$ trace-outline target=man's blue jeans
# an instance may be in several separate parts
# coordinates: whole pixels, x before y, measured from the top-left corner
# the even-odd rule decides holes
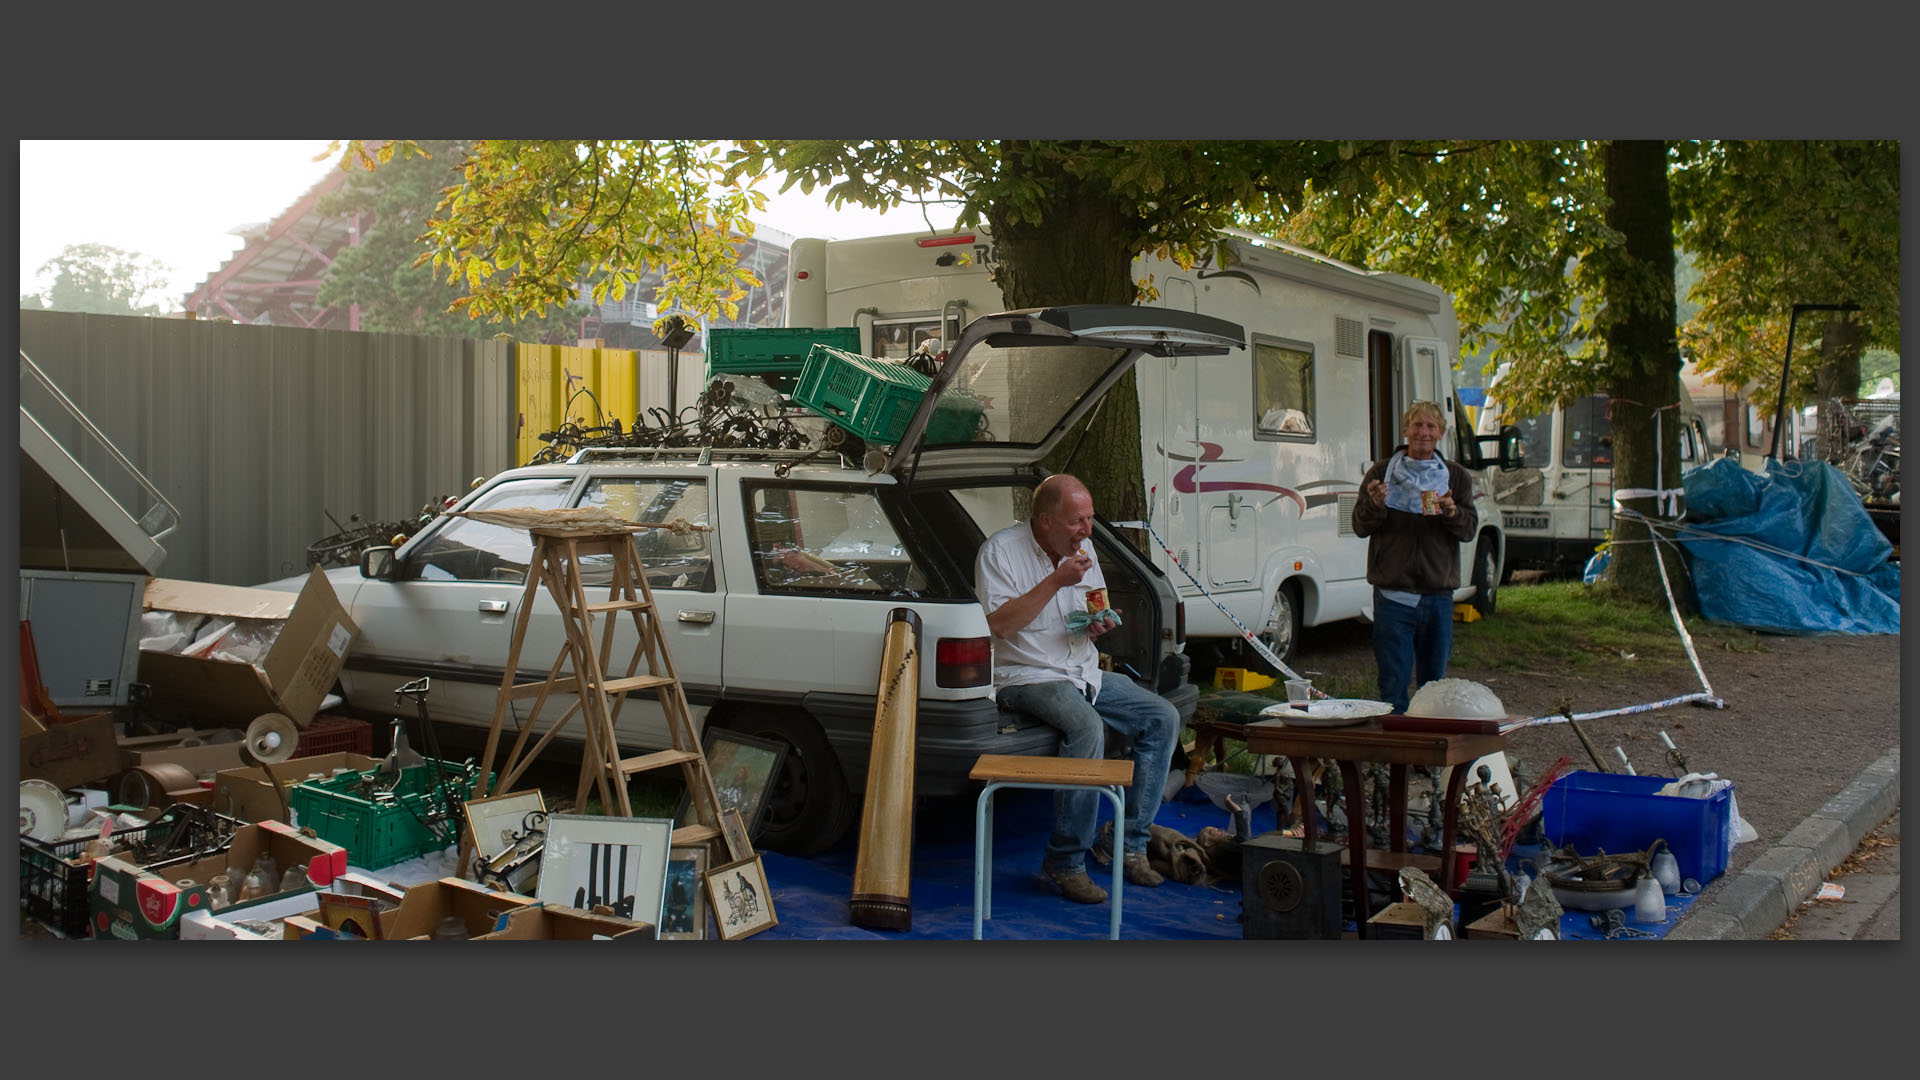
[[[1372,639],[1378,670],[1379,700],[1391,703],[1396,713],[1404,713],[1409,703],[1409,676],[1417,676],[1416,687],[1444,677],[1451,649],[1452,605],[1451,592],[1422,595],[1417,605],[1408,606],[1387,598],[1376,587],[1373,596],[1374,613]]]
[[[1007,708],[1027,713],[1061,731],[1061,757],[1102,758],[1105,751],[1106,727],[1132,738],[1133,782],[1125,791],[1126,817],[1123,846],[1125,853],[1146,852],[1149,829],[1159,808],[1180,723],[1177,708],[1162,696],[1142,688],[1124,675],[1102,671],[1097,702],[1090,704],[1072,682],[1063,680],[1003,687],[997,691],[998,700]],[[1046,866],[1060,872],[1084,872],[1086,851],[1094,844],[1100,795],[1093,788],[1054,792],[1055,826],[1046,846]]]

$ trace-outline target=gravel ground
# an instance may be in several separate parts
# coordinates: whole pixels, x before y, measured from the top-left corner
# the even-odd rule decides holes
[[[1672,775],[1658,732],[1667,730],[1693,770],[1733,779],[1738,813],[1755,827],[1761,841],[1737,846],[1726,874],[1707,886],[1706,897],[1853,780],[1860,770],[1900,745],[1900,638],[1896,635],[1761,635],[1758,652],[1700,651],[1701,669],[1725,709],[1687,705],[1580,721],[1611,772],[1621,770],[1612,748],[1619,744],[1642,775]],[[1577,714],[1651,703],[1701,691],[1700,681],[1689,663],[1671,667],[1624,659],[1579,676],[1549,672],[1496,675],[1454,665],[1448,675],[1482,682],[1497,693],[1510,714],[1530,717],[1558,713],[1563,701]],[[1308,631],[1292,666],[1301,671],[1373,669],[1367,629],[1356,624]],[[1572,757],[1574,769],[1596,768],[1570,726],[1559,722],[1518,730],[1509,736],[1510,753],[1520,762],[1517,781],[1523,785],[1563,754]]]

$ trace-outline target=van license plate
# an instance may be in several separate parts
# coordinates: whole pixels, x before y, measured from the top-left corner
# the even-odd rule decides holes
[[[1549,525],[1549,516],[1542,514],[1527,514],[1503,513],[1505,527],[1511,529],[1546,529]]]

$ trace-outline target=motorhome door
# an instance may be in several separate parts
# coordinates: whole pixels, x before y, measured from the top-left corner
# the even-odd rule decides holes
[[[1199,498],[1189,490],[1200,453],[1198,424],[1199,364],[1194,359],[1174,357],[1139,365],[1136,372],[1142,386],[1141,400],[1143,437],[1154,440],[1145,482],[1152,490],[1150,498],[1156,517],[1163,511],[1164,538],[1180,565],[1197,576],[1201,573],[1197,554]],[[1168,277],[1160,287],[1159,306],[1178,311],[1196,311],[1195,284],[1185,279]],[[1171,572],[1177,587],[1191,593],[1191,584],[1179,572]]]

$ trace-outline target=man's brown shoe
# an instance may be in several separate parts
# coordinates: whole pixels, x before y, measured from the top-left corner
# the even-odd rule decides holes
[[[1105,901],[1108,895],[1106,891],[1094,883],[1084,871],[1065,871],[1043,866],[1042,872],[1044,877],[1058,887],[1065,898],[1078,903],[1095,904]]]
[[[1154,887],[1164,883],[1165,877],[1151,866],[1147,855],[1143,852],[1125,854],[1123,864],[1125,880],[1130,884],[1148,887]]]

